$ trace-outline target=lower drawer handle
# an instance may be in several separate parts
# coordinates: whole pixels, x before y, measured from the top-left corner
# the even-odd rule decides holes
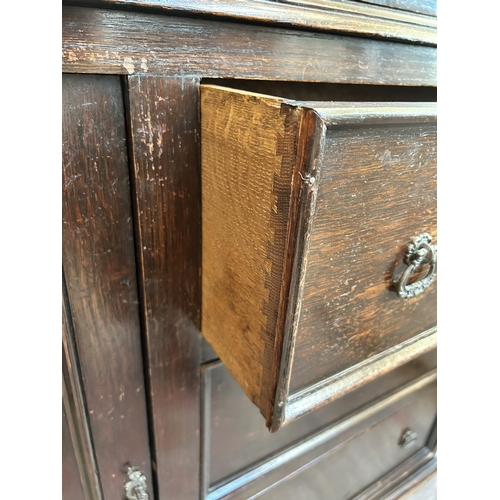
[[[411,240],[407,247],[404,259],[405,264],[408,266],[400,277],[396,287],[397,294],[403,298],[408,298],[416,296],[424,292],[434,280],[437,272],[437,245],[431,245],[432,237],[427,233],[422,233]],[[423,264],[429,264],[429,269],[425,277],[411,284],[407,284],[410,277],[415,270],[419,268]]]
[[[149,496],[147,490],[146,478],[138,468],[134,467],[128,467],[127,473],[128,477],[128,481],[126,482],[125,487],[126,496],[127,500],[149,500]]]
[[[418,434],[410,429],[406,429],[403,433],[399,441],[399,445],[404,449],[407,449],[413,447],[416,443],[418,439]]]

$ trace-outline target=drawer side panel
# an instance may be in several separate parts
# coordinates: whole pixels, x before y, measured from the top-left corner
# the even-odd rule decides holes
[[[202,332],[253,402],[259,406],[264,416],[269,417],[274,402],[286,309],[286,298],[290,280],[289,271],[291,257],[287,250],[296,198],[292,193],[299,189],[301,180],[296,171],[299,130],[303,110],[284,105],[281,100],[203,86],[201,95],[202,149]]]

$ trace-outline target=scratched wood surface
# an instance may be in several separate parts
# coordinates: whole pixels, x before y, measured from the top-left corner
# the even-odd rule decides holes
[[[134,216],[136,225],[143,326],[145,334],[147,367],[158,493],[159,497],[192,500],[199,498],[199,469],[200,453],[199,368],[201,347],[200,326],[200,244],[201,234],[199,150],[199,119],[198,78],[174,78],[143,76],[132,76],[127,79],[128,125],[130,130],[134,207]]]
[[[110,500],[123,498],[127,463],[139,468],[147,477],[150,499],[153,497],[148,428],[144,381],[134,245],[123,95],[119,76],[63,75],[63,261],[77,350],[79,355],[93,441],[104,498]]]
[[[402,261],[406,246],[412,238],[425,231],[436,237],[437,225],[436,180],[436,126],[432,116],[414,118],[415,123],[398,123],[398,116],[391,118],[395,123],[384,126],[384,118],[373,118],[373,125],[335,127],[340,115],[330,111],[329,126],[320,168],[316,210],[312,221],[306,273],[291,379],[290,391],[294,392],[335,373],[351,367],[436,325],[436,281],[420,296],[406,300],[398,297],[391,287],[404,268]]]
[[[221,0],[214,2],[210,0],[73,0],[65,2],[75,5],[88,5],[107,8],[130,8],[146,10],[168,14],[191,14],[212,18],[223,18],[243,20],[249,22],[265,22],[285,26],[300,27],[300,28],[368,35],[384,38],[406,40],[423,43],[436,44],[436,21],[431,17],[411,14],[402,10],[385,9],[378,6],[343,0],[290,1],[281,3],[264,0],[247,0],[243,1]],[[415,0],[385,0],[391,2],[411,2],[415,4]],[[319,10],[318,6],[327,8]]]
[[[436,47],[408,44],[257,26],[111,10],[63,7],[62,48],[63,72],[113,74],[194,75],[213,78],[266,79],[399,85],[436,86]]]

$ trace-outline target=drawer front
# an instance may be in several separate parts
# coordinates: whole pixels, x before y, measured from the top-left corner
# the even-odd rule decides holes
[[[428,15],[435,17],[437,16],[437,0],[365,0],[357,0],[366,3],[388,7],[404,11],[408,11]]]
[[[355,390],[311,413],[290,423],[277,433],[270,434],[262,424],[262,418],[257,407],[253,405],[222,363],[216,362],[203,367],[203,416],[202,423],[203,433],[206,437],[204,446],[205,450],[204,484],[208,488],[213,489],[230,478],[239,475],[248,468],[257,466],[308,436],[337,421],[414,380],[431,372],[436,366],[436,354],[434,350]]]
[[[267,420],[268,427],[275,431],[280,425],[363,384],[436,346],[436,188],[436,138],[435,105],[420,103],[302,102],[213,86],[202,86],[202,216],[203,220],[202,285],[202,333]],[[434,238],[418,248],[429,261],[418,268],[414,261],[416,250],[408,256],[409,244],[424,233]]]
[[[267,491],[271,498],[297,498],[286,494],[296,484],[304,499],[309,494],[318,499],[335,499],[350,498],[389,473],[392,478],[379,482],[385,490],[390,489],[390,483],[404,474],[421,467],[432,455],[428,447],[436,415],[436,384],[432,375],[427,375],[356,410],[342,413],[342,404],[323,407],[332,410],[329,424],[321,410],[294,422],[272,437],[254,421],[255,428],[247,440],[240,440],[239,452],[231,441],[236,436],[232,432],[231,417],[235,412],[234,407],[223,407],[223,401],[238,393],[224,382],[224,370],[214,373],[212,388],[217,388],[217,394],[213,394],[211,434],[211,441],[205,445],[211,460],[208,467],[211,481],[205,483],[205,496],[208,500],[253,498]],[[248,408],[248,414],[238,422],[252,420],[252,411]],[[229,434],[220,440],[223,429],[228,429]],[[247,422],[239,431],[250,430]],[[211,462],[218,457],[222,460],[218,465]],[[378,489],[374,484],[370,489],[372,495]],[[396,467],[399,473],[391,473]],[[411,457],[410,463],[402,464]]]
[[[336,127],[328,127],[320,161],[317,195],[314,213],[311,218],[304,286],[302,292],[290,387],[291,393],[301,390],[335,373],[339,373],[436,327],[436,281],[418,297],[401,299],[394,291],[393,283],[405,267],[403,259],[407,243],[418,234],[427,232],[435,237],[437,225],[436,194],[436,123],[383,124],[376,120],[372,125]]]
[[[293,498],[297,500],[348,500],[360,493],[413,455],[426,444],[436,417],[436,391],[429,392],[364,432],[326,453],[317,462],[305,467],[270,489],[259,498],[267,500],[281,500],[285,498]],[[403,445],[405,433],[408,448]]]

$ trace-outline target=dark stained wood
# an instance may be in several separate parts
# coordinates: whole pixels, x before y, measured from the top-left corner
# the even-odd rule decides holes
[[[269,79],[325,82],[436,86],[436,48],[432,47],[322,34],[209,21],[176,18],[152,14],[90,9],[74,7],[63,7],[63,71],[72,73],[143,74],[196,75],[200,77],[225,78]]]
[[[64,500],[101,500],[102,496],[95,458],[93,451],[91,435],[79,368],[68,301],[66,287],[63,281],[62,328],[62,366],[63,398],[62,460],[63,470],[62,492]]]
[[[146,367],[146,394],[150,418],[150,437],[160,498],[197,498],[210,488],[207,470],[200,475],[200,432],[204,433],[204,458],[213,453],[219,465],[233,465],[233,470],[212,471],[240,489],[229,494],[233,498],[249,498],[308,464],[347,439],[330,440],[300,459],[287,461],[285,448],[318,429],[314,425],[329,425],[342,409],[354,408],[420,373],[424,367],[410,362],[288,425],[272,436],[264,428],[258,412],[234,385],[226,395],[214,377],[211,394],[203,391],[204,408],[200,408],[199,364],[217,356],[208,343],[197,336],[200,324],[200,186],[198,148],[198,78],[260,79],[302,82],[302,91],[314,93],[309,82],[339,82],[333,100],[353,100],[351,92],[361,95],[360,100],[401,100],[435,101],[436,48],[393,41],[400,40],[435,43],[435,19],[346,0],[291,0],[287,2],[212,0],[70,0],[76,5],[101,5],[106,9],[64,8],[63,31],[63,72],[131,75],[125,100],[130,102],[128,125],[134,209],[116,217],[116,225],[125,224],[129,235],[130,219],[135,223],[141,322],[143,327],[143,351]],[[94,173],[92,185],[79,191],[75,207],[96,206],[100,188],[115,189],[106,167]],[[85,287],[83,308],[88,287],[96,297],[95,289],[101,285],[93,263],[94,253],[87,252],[80,263]],[[245,484],[245,477],[265,462],[265,454],[287,463]],[[219,417],[218,435],[200,427],[200,409],[208,416],[214,403],[212,425]],[[111,454],[122,453],[123,434],[116,433],[107,443]],[[98,100],[103,113],[113,122],[113,98]],[[103,305],[95,315],[110,321],[121,315]],[[98,244],[89,243],[95,250],[113,231],[101,224]],[[105,364],[111,356],[93,350],[86,357],[97,355],[96,364]],[[356,424],[359,433],[376,422],[359,419]],[[94,119],[94,135],[110,142]],[[112,264],[128,266],[128,250]],[[211,495],[221,493],[219,478],[213,478]],[[92,102],[75,97],[76,105],[89,106]],[[115,85],[114,98],[121,102],[120,87]],[[124,154],[112,154],[122,168]],[[311,94],[294,99],[323,99]],[[103,430],[110,421],[94,423]],[[103,208],[115,214],[112,202]],[[108,261],[110,280],[116,275]],[[123,500],[123,491],[117,490],[116,500]],[[115,295],[104,285],[103,289],[112,299]],[[80,142],[71,146],[78,156]],[[118,246],[129,248],[122,237]],[[411,373],[402,369],[411,365],[415,368]],[[125,355],[122,362],[127,366],[130,356]],[[93,305],[84,311],[93,315]],[[107,329],[105,340],[114,334]]]
[[[129,126],[130,130],[133,185],[141,295],[147,354],[147,368],[150,387],[150,398],[159,498],[199,499],[199,456],[200,450],[199,371],[201,340],[199,333],[200,313],[200,203],[198,78],[167,78],[144,76],[132,76],[128,78]]]
[[[275,431],[280,425],[391,370],[435,346],[436,304],[435,283],[423,295],[406,301],[398,297],[392,284],[402,272],[401,262],[408,242],[424,230],[436,237],[436,139],[435,106],[428,103],[379,103],[298,101],[203,84],[201,102],[202,124],[203,249],[202,333],[267,420],[268,427]]]
[[[63,405],[62,426],[62,500],[86,500],[76,458],[76,452],[71,440],[66,413]]]
[[[362,127],[336,126],[340,117],[339,112],[331,112],[325,142],[316,205],[307,257],[307,276],[302,296],[301,313],[296,339],[290,391],[298,391],[334,373],[338,373],[434,327],[436,323],[436,283],[418,297],[406,300],[398,297],[390,285],[405,268],[401,264],[407,243],[424,230],[436,238],[437,222],[436,185],[436,125],[415,117],[412,124],[384,125],[384,119],[373,118],[373,124]],[[403,121],[397,115],[393,121]]]
[[[249,467],[254,466],[274,454],[327,425],[340,419],[389,392],[424,375],[436,367],[436,354],[434,350],[357,389],[303,417],[291,422],[276,433],[270,434],[262,424],[262,417],[257,407],[252,404],[224,365],[217,363],[204,367],[205,389],[203,396],[205,409],[205,418],[202,423],[203,430],[208,436],[206,444],[208,451],[208,474],[207,483],[213,485]]]
[[[341,498],[345,500],[391,469],[422,449],[426,455],[430,455],[429,450],[424,447],[425,437],[436,411],[435,372],[421,378],[328,426],[274,455],[269,456],[264,462],[255,464],[227,480],[216,484],[208,491],[207,500],[241,500],[264,494],[285,483],[298,473],[313,467],[319,462],[340,450],[346,450],[329,463],[316,478],[305,480],[310,484],[299,486],[298,492],[302,487],[312,495],[320,493],[319,499]],[[398,443],[403,431],[411,427],[417,434],[418,438],[413,448],[402,449]],[[362,453],[355,443],[359,441],[361,436],[372,435],[375,428],[380,430],[374,433],[378,444],[372,442]],[[339,488],[335,488],[336,482],[329,481],[330,476],[330,471],[339,480]],[[275,498],[297,498],[292,494],[284,494]],[[345,494],[345,487],[353,488],[350,494]],[[325,492],[328,482],[331,492]],[[355,476],[359,470],[359,479]],[[342,478],[344,471],[347,477]],[[316,479],[319,484],[315,487]]]
[[[124,497],[125,463],[137,467],[147,476],[150,498],[153,498],[147,415],[144,383],[136,274],[123,99],[120,78],[111,76],[63,75],[63,262],[92,435],[104,499],[120,499]]]
[[[304,28],[357,34],[435,44],[436,40],[436,24],[435,19],[396,10],[385,9],[372,5],[365,5],[354,2],[334,0],[322,1],[328,9],[320,10],[313,8],[321,4],[320,0],[311,3],[311,9],[306,2],[281,2],[289,5],[279,5],[276,1],[262,0],[233,1],[229,0],[216,1],[207,0],[70,0],[72,5],[152,9],[159,12],[221,17],[256,22],[269,22],[274,24]],[[394,2],[402,0],[388,0]]]

